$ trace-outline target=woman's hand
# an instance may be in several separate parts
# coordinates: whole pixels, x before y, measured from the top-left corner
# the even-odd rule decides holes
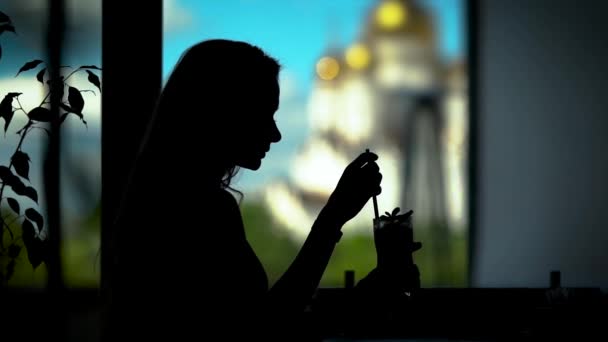
[[[346,167],[335,189],[331,195],[324,209],[324,213],[326,217],[342,225],[356,216],[372,196],[382,193],[380,185],[382,177],[378,166],[375,161],[379,158],[376,154],[369,152],[365,152],[360,155]]]

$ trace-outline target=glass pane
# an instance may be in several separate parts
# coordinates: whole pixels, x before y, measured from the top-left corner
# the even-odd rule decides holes
[[[402,213],[413,208],[415,236],[425,246],[415,255],[424,287],[447,286],[466,286],[467,264],[467,183],[468,102],[464,6],[463,0],[370,0],[309,1],[262,0],[190,1],[165,0],[163,71],[166,78],[186,48],[201,40],[215,38],[243,40],[257,45],[281,62],[281,105],[275,117],[284,138],[273,146],[257,172],[242,170],[233,185],[245,195],[241,208],[248,238],[265,267],[271,284],[285,271],[299,250],[314,220],[333,189],[347,164],[367,148],[379,155],[383,193],[377,198],[381,213],[399,207]],[[371,200],[363,211],[343,228],[344,234],[333,255],[321,283],[325,287],[344,287],[344,272],[352,269],[359,280],[376,265],[376,254],[372,232],[373,209]]]
[[[2,98],[3,130],[0,142],[0,163],[5,173],[14,176],[10,182],[3,176],[2,217],[6,224],[2,232],[1,257],[2,275],[8,286],[31,287],[44,287],[46,282],[46,267],[40,256],[47,237],[46,202],[42,173],[49,126],[48,122],[35,120],[30,126],[26,114],[38,107],[49,108],[49,75],[46,71],[47,54],[46,45],[48,2],[30,0],[5,2],[0,10],[7,16],[0,25],[12,25],[17,33],[4,32],[0,38],[2,53],[0,60],[0,94]],[[66,1],[66,30],[62,55],[64,90],[63,103],[79,114],[67,114],[62,125],[61,177],[62,241],[61,251],[65,284],[70,287],[96,287],[99,283],[99,207],[101,183],[100,172],[100,113],[101,93],[96,84],[101,78],[101,71],[93,68],[80,68],[80,66],[101,65],[101,0],[83,1]],[[15,190],[14,182],[22,183],[29,191]],[[34,212],[42,215],[39,220]],[[65,106],[61,113],[66,113]]]

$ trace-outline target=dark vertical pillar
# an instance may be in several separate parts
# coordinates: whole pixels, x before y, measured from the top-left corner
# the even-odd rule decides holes
[[[47,257],[48,277],[48,286],[50,291],[60,291],[63,287],[63,281],[60,254],[61,231],[60,208],[60,178],[59,171],[60,149],[59,110],[63,92],[60,88],[64,85],[60,82],[52,82],[60,79],[60,69],[63,45],[63,38],[65,23],[65,16],[64,1],[59,0],[50,2],[47,42],[49,70],[51,82],[51,91],[50,95],[52,119],[51,132],[44,156],[44,189],[47,208],[49,248]]]
[[[472,278],[476,263],[473,257],[477,242],[477,195],[478,191],[477,187],[479,175],[477,158],[479,149],[478,132],[479,122],[480,118],[478,114],[478,98],[477,94],[478,84],[478,51],[479,23],[480,18],[478,16],[480,4],[480,0],[466,0],[466,18],[465,22],[467,26],[464,31],[466,35],[467,49],[468,99],[468,113],[469,117],[468,138],[468,151],[467,155],[468,165],[468,178],[467,182],[468,186],[468,253],[467,257],[468,265],[468,284],[472,284]]]
[[[102,290],[107,296],[109,289],[117,285],[112,282],[112,241],[116,232],[112,231],[112,223],[116,214],[124,184],[140,140],[154,107],[162,85],[162,0],[137,1],[119,1],[103,0],[102,39],[103,96],[102,103],[102,256],[101,278]]]

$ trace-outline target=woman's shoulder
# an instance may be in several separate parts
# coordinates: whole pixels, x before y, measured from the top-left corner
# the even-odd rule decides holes
[[[228,205],[238,208],[238,203],[235,197],[228,190],[224,189],[218,189],[216,192],[216,197],[221,204]]]
[[[206,201],[204,219],[207,225],[214,227],[222,228],[215,230],[211,233],[217,234],[216,238],[231,238],[242,235],[244,231],[243,222],[239,206],[235,197],[229,192],[223,189],[219,189],[213,193],[212,198],[210,198]]]
[[[224,189],[215,189],[211,192],[209,192],[210,197],[204,202],[207,202],[211,209],[225,214],[236,215],[240,215],[240,211],[238,203],[235,197],[228,191]]]

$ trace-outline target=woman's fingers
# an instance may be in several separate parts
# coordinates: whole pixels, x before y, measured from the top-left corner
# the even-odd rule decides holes
[[[374,161],[370,161],[360,167],[360,169],[365,171],[368,172],[377,172],[379,171],[379,167],[377,163]]]
[[[361,168],[371,162],[373,162],[378,159],[377,155],[371,152],[365,152],[361,154],[350,164],[350,165],[356,168]]]

